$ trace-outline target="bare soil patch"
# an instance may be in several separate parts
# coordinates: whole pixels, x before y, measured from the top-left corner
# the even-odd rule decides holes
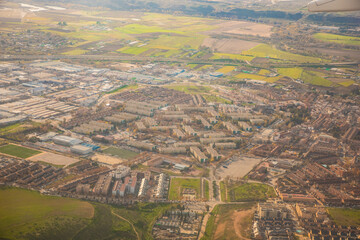
[[[215,51],[216,52],[234,54],[240,54],[244,51],[250,50],[251,48],[255,47],[261,43],[247,41],[238,39],[231,38],[227,39],[206,38],[203,43],[202,46],[208,47]]]
[[[110,156],[96,153],[94,157],[91,159],[102,163],[103,163],[111,165],[117,164],[121,164],[122,163],[126,160],[115,157]]]
[[[244,35],[248,35],[264,37],[270,37],[271,35],[273,26],[264,24],[254,23],[242,21],[228,21],[215,25],[218,27],[212,31],[208,31],[208,33],[212,34],[216,33],[217,34],[227,34]]]
[[[81,160],[78,159],[69,157],[61,155],[48,152],[45,152],[29,158],[27,160],[33,161],[36,162],[38,161],[60,166],[67,166],[77,162]]]

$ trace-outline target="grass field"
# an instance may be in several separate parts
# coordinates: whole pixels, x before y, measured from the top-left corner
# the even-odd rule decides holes
[[[306,83],[308,83],[314,85],[329,87],[333,85],[335,84],[329,80],[328,80],[321,76],[322,74],[318,72],[312,71],[304,71],[302,74],[301,79]]]
[[[0,152],[6,154],[13,156],[19,157],[20,158],[28,158],[30,157],[41,153],[41,151],[39,151],[23,147],[17,145],[9,144],[8,145],[2,146],[0,148]]]
[[[124,159],[128,159],[129,160],[134,158],[138,155],[139,155],[138,153],[128,150],[114,147],[110,147],[104,150],[103,149],[103,153],[108,154],[119,157]]]
[[[351,45],[360,45],[360,37],[355,37],[339,35],[326,33],[317,33],[313,35],[314,38],[320,40],[327,42],[332,42],[340,44]]]
[[[252,56],[238,54],[234,54],[218,53],[214,53],[214,55],[210,58],[213,59],[221,59],[223,60],[228,59],[233,60],[246,61],[250,61],[254,59],[256,57]]]
[[[201,239],[203,240],[220,239],[242,239],[240,237],[251,238],[251,230],[253,214],[253,210],[251,210],[255,203],[247,203],[245,204],[223,205],[219,205],[215,206],[207,223],[204,235]],[[242,236],[238,236],[239,233]]]
[[[209,201],[209,181],[208,180],[204,180],[204,195],[207,201],[208,199]]]
[[[211,87],[207,86],[189,85],[171,85],[169,86],[164,86],[167,88],[183,92],[190,94],[198,94],[209,93],[212,89]]]
[[[295,79],[300,79],[303,72],[303,69],[301,68],[279,68],[277,69],[279,74]]]
[[[279,50],[276,49],[267,44],[261,44],[247,51],[244,51],[243,54],[253,56],[253,57],[270,58],[278,59],[284,61],[302,62],[307,63],[305,62],[313,63],[317,63],[321,62],[321,59],[312,57],[295,54]]]
[[[217,70],[217,72],[223,73],[225,74],[233,71],[237,68],[233,66],[226,66],[224,67],[223,67]]]
[[[264,76],[253,74],[245,73],[241,73],[239,74],[238,74],[235,76],[236,78],[245,79],[259,80],[263,80],[267,78]]]
[[[270,198],[277,197],[273,188],[265,184],[255,183],[246,183],[244,184],[235,184],[231,186],[227,186],[228,188],[228,201],[234,202],[239,201],[264,201]]]
[[[152,227],[158,217],[159,217],[166,211],[170,209],[174,205],[167,204],[143,203],[139,203],[136,205],[125,207],[114,207],[112,208],[114,212],[127,219],[133,224],[140,236],[140,239],[153,239],[151,233]],[[137,239],[135,238],[127,238],[130,239]]]
[[[353,226],[360,227],[360,210],[358,209],[338,208],[328,208],[327,210],[332,219],[334,220],[337,225],[342,226]]]
[[[202,95],[207,102],[213,102],[218,103],[231,104],[231,101],[228,100],[220,97],[219,96],[211,95],[203,94],[205,95]]]
[[[188,188],[195,189],[196,193],[196,197],[197,199],[200,198],[201,194],[201,183],[199,178],[172,178],[171,180],[169,192],[169,197],[168,195],[169,200],[181,200],[182,196],[182,191],[184,188]]]
[[[38,192],[27,190],[12,188],[0,188],[0,238],[19,239],[68,239],[73,237],[79,230],[88,224],[94,213],[94,209],[91,204],[78,200],[46,196],[41,196]]]
[[[227,202],[225,201],[227,201],[226,196],[226,187],[224,182],[222,180],[220,183],[220,187],[221,201]]]
[[[356,82],[352,80],[348,80],[350,81],[347,81],[339,83],[341,85],[345,87],[348,87],[354,84]]]

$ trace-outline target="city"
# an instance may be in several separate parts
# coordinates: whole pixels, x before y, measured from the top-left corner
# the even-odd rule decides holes
[[[120,11],[100,10],[92,7],[76,6],[70,13],[64,10],[70,6],[63,4],[59,7],[34,2],[33,5],[4,1],[1,5],[0,46],[0,216],[0,239],[340,239],[360,239],[360,69],[359,25],[316,25],[299,21],[277,22],[274,16],[260,23],[222,19],[218,24],[221,28],[211,28],[217,19],[208,17],[168,15],[160,13],[122,12],[123,16],[115,17]],[[327,36],[345,34],[347,38],[327,41]],[[304,39],[303,46],[295,41],[297,37]],[[287,46],[274,46],[280,40]],[[162,26],[161,21],[167,22],[170,26]],[[190,22],[193,29],[186,27]],[[358,14],[354,19],[360,22]]]

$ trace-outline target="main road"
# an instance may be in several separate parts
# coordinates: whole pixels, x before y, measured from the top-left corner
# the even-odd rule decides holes
[[[0,54],[0,61],[20,61],[27,60],[25,61],[38,60],[56,60],[73,59],[84,60],[107,61],[121,61],[144,62],[164,62],[181,63],[185,63],[192,64],[190,63],[203,64],[213,64],[217,65],[232,64],[236,65],[240,64],[244,64],[244,62],[229,61],[225,59],[222,61],[218,59],[217,61],[210,59],[206,60],[202,59],[195,60],[191,59],[166,58],[156,57],[130,56],[123,56],[101,55],[10,55]],[[290,63],[276,64],[277,67],[304,66],[304,67],[309,66],[318,67],[331,66],[352,65],[356,65],[360,64],[360,62],[337,62],[335,63]]]

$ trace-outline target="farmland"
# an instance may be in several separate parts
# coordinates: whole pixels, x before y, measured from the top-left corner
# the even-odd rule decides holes
[[[28,158],[30,157],[42,153],[39,151],[35,150],[19,146],[18,145],[8,144],[8,145],[0,147],[0,152],[6,154],[17,157],[22,158]]]
[[[192,179],[193,178],[172,178],[171,180],[169,192],[169,197],[168,195],[169,200],[178,200],[182,199],[182,192],[184,188],[190,188],[195,190],[196,192],[196,198],[199,198],[201,195],[201,180],[196,178]]]
[[[134,158],[139,154],[137,153],[129,150],[113,147],[109,147],[103,151],[103,153],[118,157],[125,159],[132,159]]]
[[[331,42],[339,44],[350,45],[360,45],[360,37],[355,37],[339,35],[326,33],[317,33],[313,35],[315,39],[316,39],[327,42]]]
[[[51,239],[55,236],[59,239],[72,238],[78,231],[89,223],[94,214],[94,209],[92,205],[86,202],[77,200],[54,197],[47,196],[43,196],[38,193],[33,191],[11,188],[0,188],[0,238],[18,239],[23,238],[33,238],[37,235],[36,239]]]

